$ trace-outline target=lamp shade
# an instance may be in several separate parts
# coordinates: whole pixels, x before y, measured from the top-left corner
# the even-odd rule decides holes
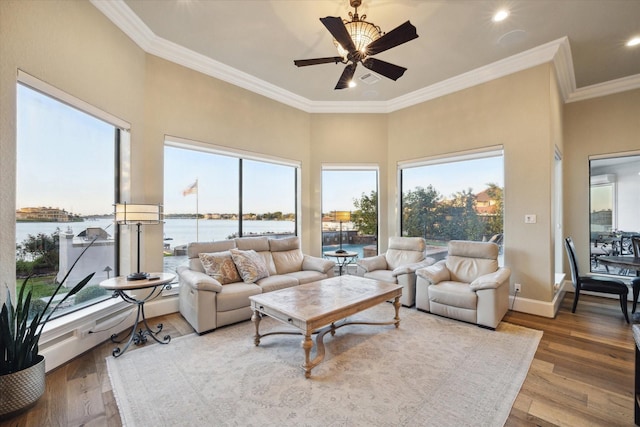
[[[335,221],[344,222],[346,222],[350,221],[351,217],[351,212],[349,211],[335,211]]]
[[[115,205],[115,221],[119,224],[157,224],[161,222],[163,218],[162,205],[132,204],[128,204],[124,203]]]
[[[368,22],[360,20],[355,20],[344,24],[355,46],[356,50],[366,55],[366,47],[381,36],[380,28]],[[334,39],[334,44],[336,45],[339,55],[347,60],[349,52]]]

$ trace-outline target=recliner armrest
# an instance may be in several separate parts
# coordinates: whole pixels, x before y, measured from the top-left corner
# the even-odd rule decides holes
[[[430,266],[435,263],[435,259],[431,258],[427,258],[419,262],[403,265],[396,268],[392,271],[392,275],[395,277],[402,274],[406,274],[415,273],[418,269],[423,268]]]
[[[308,255],[304,255],[302,266],[302,269],[306,271],[317,271],[326,274],[335,267],[335,262],[333,261],[317,257],[310,256]]]
[[[357,261],[357,266],[361,268],[366,272],[369,272],[377,270],[387,270],[388,268],[386,258],[384,255],[379,255],[377,256],[364,258]]]
[[[500,267],[497,271],[481,276],[477,278],[469,285],[471,289],[475,291],[483,289],[493,289],[497,288],[506,281],[509,281],[511,270],[507,267]]]
[[[189,269],[187,266],[179,266],[176,270],[179,276],[181,285],[188,285],[195,289],[208,291],[221,292],[222,290],[222,284],[212,277],[200,272]]]
[[[445,260],[441,260],[430,266],[421,268],[416,271],[416,275],[423,278],[431,285],[436,284],[440,282],[450,280],[450,272],[446,266]]]

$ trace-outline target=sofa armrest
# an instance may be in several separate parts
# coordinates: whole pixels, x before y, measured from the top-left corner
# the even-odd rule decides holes
[[[326,274],[335,267],[335,262],[330,260],[312,256],[304,255],[302,266],[302,269],[306,271],[317,271]]]
[[[181,285],[186,284],[197,290],[220,292],[222,291],[222,286],[220,282],[204,273],[192,270],[185,266],[179,266],[176,270],[180,279]]]
[[[495,272],[484,275],[477,278],[470,284],[470,288],[475,291],[483,289],[496,289],[502,284],[509,280],[510,274],[510,269],[507,267],[501,267]]]
[[[357,266],[361,268],[365,272],[369,272],[377,270],[387,270],[387,263],[385,255],[379,255],[377,256],[364,258],[357,260]]]
[[[430,266],[421,268],[416,271],[416,275],[421,277],[425,279],[431,286],[440,282],[450,280],[450,273],[446,265],[445,260],[441,260]]]
[[[435,259],[431,258],[427,258],[419,262],[403,265],[396,268],[392,271],[392,275],[395,277],[402,274],[406,274],[415,273],[418,269],[423,268],[430,266],[435,263]]]

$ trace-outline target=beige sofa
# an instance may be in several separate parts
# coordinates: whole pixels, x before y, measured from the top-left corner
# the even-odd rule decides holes
[[[273,239],[266,237],[250,237],[216,242],[190,243],[187,248],[188,265],[178,266],[177,271],[179,278],[179,306],[180,312],[196,331],[200,334],[222,326],[250,319],[252,314],[249,297],[253,295],[294,286],[334,276],[334,261],[305,255],[301,252],[299,237]],[[224,278],[216,274],[217,279],[205,273],[205,268],[200,253],[205,262],[212,257],[227,257],[233,250],[234,254],[251,254],[263,260],[269,276],[256,279],[250,283],[238,274],[237,281],[229,283],[221,283],[238,273],[232,263]]]
[[[480,325],[492,329],[496,328],[508,310],[510,269],[506,267],[499,267],[497,258],[499,250],[498,244],[487,242],[459,241],[449,241],[448,246],[448,255],[446,259],[438,262],[431,266],[417,270],[416,297],[416,309]]]

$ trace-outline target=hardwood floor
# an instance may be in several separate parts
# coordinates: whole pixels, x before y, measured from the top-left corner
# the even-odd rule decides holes
[[[505,426],[633,426],[634,344],[631,328],[624,320],[617,300],[587,296],[582,296],[575,315],[570,312],[573,294],[567,294],[556,318],[551,319],[510,311],[504,321],[544,331],[542,338],[531,367]],[[32,409],[10,420],[0,423],[0,427],[9,426],[122,426],[106,369],[105,358],[111,354],[113,344],[106,342],[48,374],[45,394]],[[194,332],[178,313],[152,319],[151,324],[163,323],[165,329],[173,338]],[[150,340],[146,345],[159,345]],[[127,351],[136,351],[135,345]]]

